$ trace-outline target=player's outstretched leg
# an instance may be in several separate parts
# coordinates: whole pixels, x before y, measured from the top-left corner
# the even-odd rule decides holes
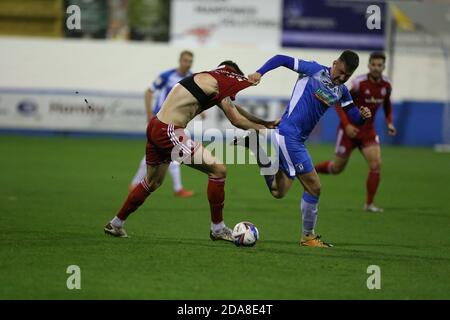
[[[247,134],[242,137],[238,138],[234,138],[233,143],[235,145],[244,147],[250,150],[254,154],[257,159],[258,166],[262,169],[271,166],[271,161],[264,149],[262,148],[256,143],[257,139],[257,133],[253,130],[249,130]],[[283,171],[279,170],[276,174],[266,175],[262,175],[267,186],[269,191],[274,198],[280,199],[284,197],[287,193],[292,185],[292,181]]]
[[[369,171],[366,182],[366,188],[367,192],[366,201],[364,208],[367,211],[376,213],[383,212],[383,209],[378,207],[374,205],[374,200],[380,181],[381,157],[381,151],[379,145],[371,145],[364,148],[361,151],[367,162],[369,166]]]
[[[337,155],[334,161],[325,161],[315,165],[315,169],[317,173],[324,174],[338,174],[344,171],[348,162],[349,157],[344,157]]]
[[[128,216],[139,208],[151,193],[157,189],[162,183],[167,170],[168,164],[165,163],[153,166],[147,166],[147,175],[128,195],[124,203],[117,214],[104,228],[104,232],[107,234],[118,237],[126,237],[128,236],[123,226]]]
[[[321,240],[319,235],[315,234],[314,228],[317,222],[318,206],[321,186],[319,177],[316,171],[314,171],[297,176],[305,190],[301,200],[302,222],[303,231],[302,232],[301,246],[320,247],[332,247],[332,245],[324,242]]]
[[[225,225],[223,218],[223,211],[225,196],[224,188],[226,176],[226,167],[206,149],[205,150],[201,145],[196,151],[191,159],[191,163],[186,163],[186,165],[203,172],[208,175],[207,195],[209,203],[211,219],[210,236],[211,240],[224,240],[233,242],[232,234],[232,230]]]
[[[283,198],[287,194],[289,190],[292,185],[293,180],[289,179],[289,177],[283,171],[279,170],[273,177],[272,182],[271,184],[268,184],[269,190],[271,194],[274,198],[279,199]],[[267,177],[266,175],[265,178]]]

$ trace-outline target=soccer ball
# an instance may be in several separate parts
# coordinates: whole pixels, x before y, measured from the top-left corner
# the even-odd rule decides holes
[[[250,222],[245,221],[237,224],[236,225],[233,230],[232,235],[234,239],[234,242],[236,246],[254,246],[259,238],[259,232],[255,225]]]

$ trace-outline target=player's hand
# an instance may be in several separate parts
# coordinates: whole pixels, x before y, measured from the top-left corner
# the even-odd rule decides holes
[[[359,110],[361,115],[363,119],[368,119],[372,117],[372,115],[370,109],[366,107],[360,107]]]
[[[345,126],[344,130],[347,136],[351,138],[355,138],[358,134],[359,133],[359,129],[353,125],[349,124]]]
[[[262,75],[260,73],[256,72],[255,73],[248,75],[248,80],[254,84],[255,85],[256,85],[260,82]]]
[[[397,131],[396,130],[396,129],[393,124],[388,124],[388,134],[391,136],[395,136]]]
[[[276,119],[278,120],[270,121],[269,121],[265,123],[265,127],[268,129],[276,129],[274,128],[278,127],[279,123],[280,123],[281,119]]]

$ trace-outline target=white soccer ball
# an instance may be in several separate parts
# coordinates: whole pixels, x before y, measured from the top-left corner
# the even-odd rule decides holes
[[[250,222],[245,221],[237,224],[236,225],[233,230],[232,235],[234,239],[234,243],[238,246],[254,246],[259,238],[259,232],[255,225]]]

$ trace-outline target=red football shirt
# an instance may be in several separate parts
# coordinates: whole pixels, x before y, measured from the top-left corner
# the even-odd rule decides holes
[[[390,97],[392,89],[390,82],[383,76],[377,83],[370,79],[368,74],[364,74],[356,77],[352,82],[351,88],[350,92],[356,106],[359,107],[368,107],[372,113],[372,117],[366,121],[364,125],[358,127],[361,129],[372,129],[373,127],[375,116],[380,106],[383,105],[383,106],[387,123],[392,123],[392,107]],[[341,127],[342,127],[351,122],[345,114],[343,115],[338,113],[341,120]]]
[[[224,98],[229,97],[233,100],[235,100],[236,94],[240,91],[248,87],[253,85],[246,77],[235,73],[233,69],[226,66],[222,66],[216,69],[204,72],[208,73],[216,79],[218,83],[219,88],[219,92],[216,96],[212,97],[206,106],[204,106],[204,110],[205,110],[221,102]]]

